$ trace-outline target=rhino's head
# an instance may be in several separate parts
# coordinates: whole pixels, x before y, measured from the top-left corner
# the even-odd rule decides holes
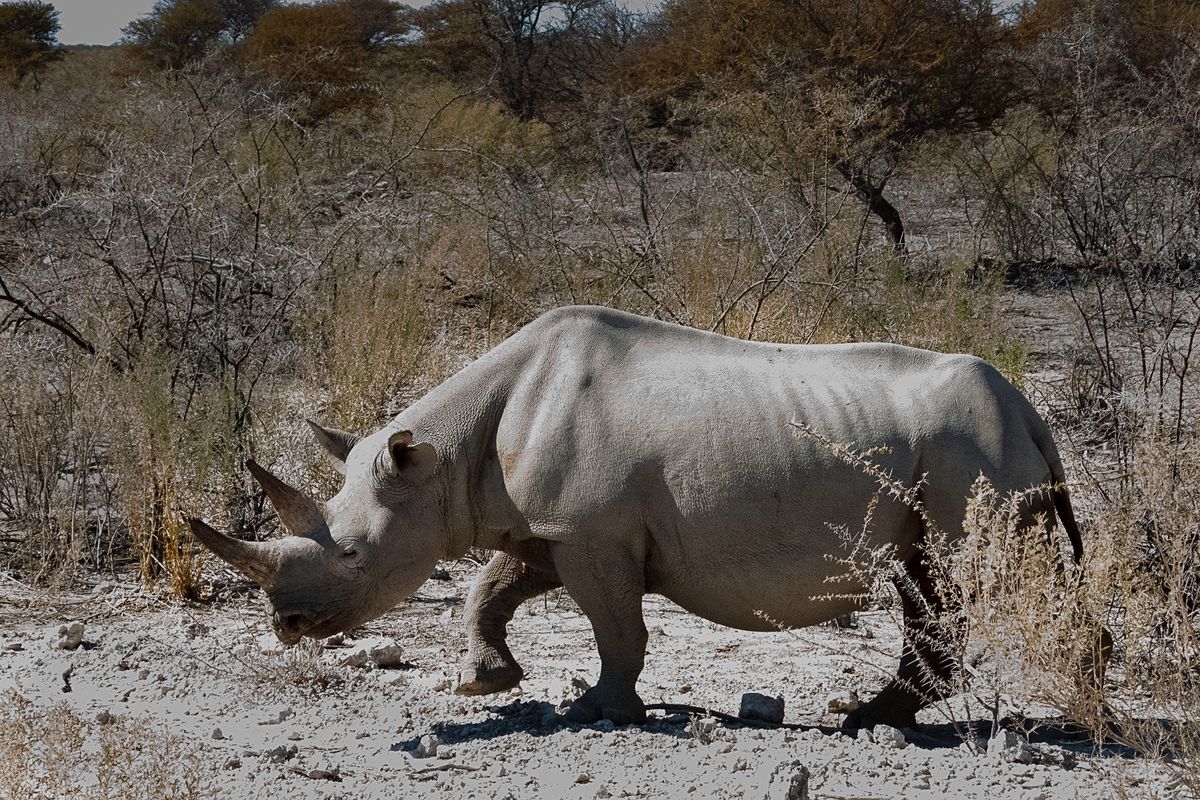
[[[427,579],[445,547],[445,528],[431,477],[439,457],[432,444],[414,442],[410,431],[382,431],[365,439],[310,423],[320,442],[344,468],[345,482],[339,493],[322,506],[251,461],[248,467],[275,507],[290,536],[267,542],[246,542],[222,534],[195,518],[188,523],[199,542],[266,590],[273,626],[281,642],[294,645],[302,636],[323,637],[354,627],[383,613],[417,589]]]

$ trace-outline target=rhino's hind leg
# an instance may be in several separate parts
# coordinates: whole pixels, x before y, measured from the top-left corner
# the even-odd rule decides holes
[[[628,553],[603,552],[598,553],[575,546],[559,545],[555,551],[555,564],[566,588],[591,623],[601,664],[598,682],[573,703],[565,715],[569,721],[588,724],[604,719],[619,725],[645,722],[646,717],[645,705],[636,692],[636,684],[642,670],[648,637],[642,614],[642,599],[644,592],[644,566]]]
[[[507,625],[517,609],[523,602],[562,585],[549,564],[530,565],[506,553],[498,553],[483,568],[472,587],[466,601],[465,614],[468,650],[460,666],[458,684],[454,691],[461,695],[484,695],[508,690],[518,685],[524,674],[506,643]]]
[[[904,643],[897,676],[872,699],[847,716],[842,726],[847,729],[870,728],[883,723],[896,728],[915,727],[915,713],[943,696],[954,671],[955,645],[939,632],[938,616],[946,611],[935,591],[927,569],[917,557],[907,566],[907,579],[897,579],[903,610]]]

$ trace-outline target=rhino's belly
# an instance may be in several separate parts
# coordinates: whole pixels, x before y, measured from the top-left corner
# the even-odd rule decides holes
[[[711,515],[702,520],[679,518],[653,535],[646,564],[646,590],[665,596],[688,611],[717,623],[746,630],[771,630],[780,627],[802,627],[827,621],[861,607],[871,577],[865,553],[883,548],[897,558],[907,559],[920,535],[920,520],[904,505],[883,499],[875,508],[868,531],[869,541],[852,542],[850,537],[864,529],[857,512],[840,519],[827,513],[760,515],[756,517]],[[847,498],[838,498],[848,502],[844,509],[861,507]],[[854,548],[858,565],[849,564]],[[830,488],[830,497],[839,494]]]
[[[647,587],[650,592],[663,595],[691,613],[719,624],[744,630],[763,631],[803,627],[827,621],[860,608],[864,590],[861,584],[851,581],[834,584],[824,582],[821,576],[799,571],[791,572],[777,566],[760,570],[740,569],[732,572],[688,575],[686,579],[669,578],[651,582]]]

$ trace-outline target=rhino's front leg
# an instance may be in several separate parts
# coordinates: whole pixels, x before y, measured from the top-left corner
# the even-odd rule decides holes
[[[466,601],[465,616],[468,650],[459,669],[459,682],[454,691],[461,695],[483,695],[508,690],[518,685],[524,674],[506,643],[507,625],[522,602],[562,585],[549,564],[530,565],[507,553],[497,553],[483,569],[472,586]]]
[[[601,662],[601,672],[597,683],[572,704],[566,713],[567,720],[587,724],[606,719],[620,725],[644,722],[646,717],[645,706],[636,691],[636,684],[642,670],[648,635],[642,615],[642,599],[644,592],[644,574],[641,565],[624,553],[597,552],[567,545],[559,545],[554,551],[554,562],[564,585],[592,625]]]

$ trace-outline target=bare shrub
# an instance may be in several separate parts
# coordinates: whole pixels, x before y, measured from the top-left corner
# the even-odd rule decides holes
[[[113,520],[114,484],[99,466],[106,422],[104,411],[90,403],[106,379],[103,368],[70,352],[55,351],[36,342],[5,340],[0,351],[0,362],[8,379],[0,384],[0,434],[6,442],[0,462],[0,518],[7,546],[0,548],[6,568],[29,568],[36,583],[63,584],[74,580],[81,569],[110,567],[112,549],[124,546]]]
[[[189,800],[212,794],[196,753],[181,752],[183,741],[146,720],[119,716],[100,722],[87,722],[65,703],[47,709],[39,707],[15,691],[8,690],[0,704],[0,797],[12,799],[33,797],[79,797],[90,800]]]

